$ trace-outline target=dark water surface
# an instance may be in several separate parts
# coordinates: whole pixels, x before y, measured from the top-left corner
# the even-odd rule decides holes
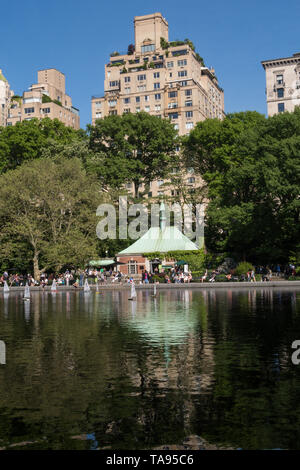
[[[186,436],[197,434],[212,443],[246,449],[300,449],[300,366],[291,364],[292,342],[300,338],[300,289],[235,289],[184,289],[160,291],[156,299],[152,298],[150,290],[138,291],[137,302],[129,302],[127,291],[106,291],[102,294],[77,292],[32,293],[30,302],[23,302],[21,291],[0,297],[0,340],[5,341],[7,349],[6,365],[0,365],[0,448],[18,444],[15,448],[46,449],[87,449],[108,447],[114,449],[146,449],[162,445],[182,443]]]

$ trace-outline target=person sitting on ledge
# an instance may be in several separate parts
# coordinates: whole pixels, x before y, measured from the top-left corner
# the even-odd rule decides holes
[[[205,274],[201,277],[201,281],[202,283],[207,279],[208,273],[208,272],[206,268]]]

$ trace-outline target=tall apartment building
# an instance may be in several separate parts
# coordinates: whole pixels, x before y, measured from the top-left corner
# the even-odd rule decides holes
[[[23,92],[22,97],[14,96],[12,100],[7,122],[7,125],[13,125],[17,122],[28,120],[35,118],[41,119],[47,117],[51,119],[57,118],[67,126],[77,129],[80,129],[80,123],[79,110],[73,106],[71,97],[66,94],[65,81],[65,75],[61,72],[55,69],[47,69],[38,71],[38,83],[31,86],[28,91]]]
[[[135,44],[128,47],[128,52],[123,54],[113,53],[105,67],[104,96],[100,97],[92,96],[92,123],[108,115],[139,112],[144,111],[161,118],[169,118],[181,136],[189,133],[198,121],[202,121],[208,118],[216,118],[221,119],[225,116],[224,109],[224,91],[219,85],[214,70],[204,66],[202,59],[194,50],[193,45],[188,41],[181,41],[169,42],[167,21],[162,16],[160,12],[149,15],[134,17]],[[161,188],[165,182],[154,182],[150,195],[156,196],[163,192]],[[195,177],[187,174],[187,180],[192,187],[195,183]],[[130,191],[130,182],[127,186]]]
[[[272,116],[275,114],[286,111],[292,112],[295,107],[300,105],[300,53],[296,53],[291,57],[267,60],[262,62],[262,65],[266,73],[266,95],[268,116]]]
[[[10,103],[13,93],[10,89],[10,86],[7,80],[3,74],[1,68],[0,71],[0,126],[5,127],[7,124],[7,120],[10,107]]]

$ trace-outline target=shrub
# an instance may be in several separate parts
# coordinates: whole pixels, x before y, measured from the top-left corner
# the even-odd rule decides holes
[[[248,271],[250,271],[254,270],[254,268],[252,264],[248,262],[242,262],[240,263],[239,263],[235,271],[236,275],[240,276],[245,275],[246,275]]]

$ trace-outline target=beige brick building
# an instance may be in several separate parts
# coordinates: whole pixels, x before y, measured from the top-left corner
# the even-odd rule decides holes
[[[262,65],[266,73],[266,95],[268,116],[272,116],[275,114],[286,111],[292,112],[295,107],[300,105],[300,53],[296,53],[291,57],[267,60],[262,62]]]
[[[161,13],[134,17],[135,44],[133,48],[128,47],[128,52],[124,54],[116,52],[111,54],[110,60],[105,66],[104,97],[92,96],[92,123],[108,115],[139,112],[144,111],[161,118],[169,118],[181,136],[188,134],[197,122],[210,118],[223,119],[225,115],[224,110],[224,91],[219,85],[214,70],[205,67],[201,58],[194,50],[193,43],[186,41],[169,42],[167,21],[162,17]],[[165,193],[165,181],[151,183],[149,196],[158,196]],[[198,180],[191,169],[190,175],[186,175],[187,184],[194,188]],[[168,194],[174,196],[174,190],[167,189]],[[130,191],[133,185],[129,182],[126,188]]]
[[[0,71],[0,126],[5,127],[7,124],[7,120],[9,112],[10,106],[11,98],[13,94],[12,90],[10,90],[10,86],[7,80],[3,74],[1,68]]]
[[[22,97],[14,96],[12,100],[8,117],[7,125],[13,125],[17,122],[28,120],[35,118],[41,119],[47,117],[51,119],[57,118],[66,125],[75,129],[79,129],[80,125],[79,110],[72,106],[72,98],[66,94],[65,85],[65,75],[56,69],[46,69],[38,71],[38,83],[31,86],[28,91],[23,92]]]

